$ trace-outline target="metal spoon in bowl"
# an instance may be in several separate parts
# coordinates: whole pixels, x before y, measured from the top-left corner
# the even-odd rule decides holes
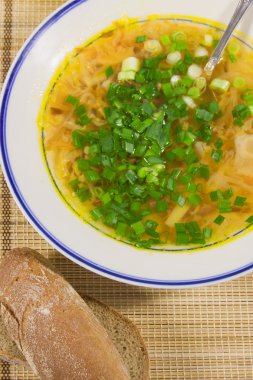
[[[220,61],[224,50],[233,32],[240,21],[246,12],[253,3],[253,0],[240,0],[238,5],[229,24],[224,33],[219,43],[216,48],[205,67],[204,70],[207,76],[211,76],[213,71],[216,66]]]

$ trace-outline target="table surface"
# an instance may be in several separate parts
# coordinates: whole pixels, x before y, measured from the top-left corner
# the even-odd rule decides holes
[[[150,379],[155,380],[226,379],[253,380],[253,274],[233,281],[214,286],[187,290],[154,290],[125,285],[103,278],[77,266],[56,252],[38,235],[21,214],[9,193],[2,175],[0,176],[0,255],[4,255],[8,250],[18,246],[28,246],[37,250],[50,259],[76,289],[78,291],[89,294],[114,307],[135,322],[142,334],[148,347],[151,362]],[[65,2],[61,0],[0,0],[0,83],[2,84],[10,65],[18,50],[35,27],[52,11]],[[20,366],[10,365],[3,362],[0,365],[0,378],[4,380],[38,379],[30,371]]]

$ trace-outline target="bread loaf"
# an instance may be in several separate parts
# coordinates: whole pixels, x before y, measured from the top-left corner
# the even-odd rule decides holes
[[[43,380],[130,380],[130,376],[119,354],[106,331],[98,321],[87,305],[69,284],[59,275],[49,268],[46,261],[37,253],[28,249],[15,249],[3,258],[0,264],[0,300],[2,304],[2,315],[9,334],[24,355],[27,361],[35,373]]]
[[[130,375],[131,380],[148,380],[149,376],[149,364],[148,353],[144,342],[136,326],[127,318],[111,307],[89,296],[80,294],[99,321],[106,330],[116,347],[121,356]],[[11,364],[16,364],[29,367],[24,357],[14,342],[13,343],[8,335],[0,314],[0,359],[8,362]]]

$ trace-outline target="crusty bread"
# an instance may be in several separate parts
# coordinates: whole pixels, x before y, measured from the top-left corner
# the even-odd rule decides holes
[[[7,332],[2,319],[0,316],[0,358],[3,360],[13,364],[27,365],[27,363],[24,357],[20,351],[17,347],[17,346],[10,338]]]
[[[129,371],[131,380],[148,380],[149,376],[149,364],[148,353],[144,342],[136,326],[127,318],[123,316],[113,309],[87,296],[83,298],[101,323],[107,331],[114,343]]]
[[[149,363],[147,350],[144,342],[136,326],[127,318],[122,315],[112,308],[86,295],[82,295],[82,297],[99,321],[104,326],[115,345],[129,371],[131,380],[148,380],[149,376]],[[1,318],[0,319],[0,358],[12,364],[18,364],[28,366],[24,356],[22,354],[18,349],[15,343],[11,341]]]
[[[22,352],[32,369],[43,380],[115,380],[129,380],[130,376],[118,351],[104,328],[99,322],[87,305],[68,283],[51,269],[45,259],[35,252],[28,249],[17,249],[12,251],[1,260],[0,267],[0,300],[2,304],[2,314],[4,323],[11,338]]]

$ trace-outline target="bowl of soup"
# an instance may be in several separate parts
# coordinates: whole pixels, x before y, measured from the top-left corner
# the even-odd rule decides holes
[[[52,15],[38,28],[27,42],[12,65],[2,93],[1,108],[1,142],[2,166],[11,191],[28,220],[54,247],[75,262],[95,272],[120,281],[143,286],[162,287],[190,287],[222,281],[252,271],[252,260],[251,254],[253,214],[253,82],[251,74],[253,64],[251,12],[228,43],[221,60],[210,78],[205,75],[204,67],[218,43],[237,3],[229,1],[208,5],[198,1],[143,1],[136,4],[133,0],[100,2],[93,0],[68,2]]]

